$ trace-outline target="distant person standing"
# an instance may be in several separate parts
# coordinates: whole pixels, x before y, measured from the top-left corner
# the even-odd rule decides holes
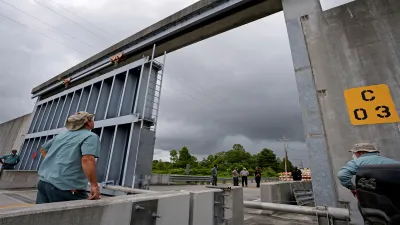
[[[17,154],[17,150],[12,150],[11,154],[4,155],[0,157],[0,164],[2,164],[2,166],[0,170],[0,175],[1,175],[3,170],[14,170],[15,165],[16,165],[19,163],[20,159],[19,155]]]
[[[212,170],[212,184],[213,186],[217,186],[217,180],[218,166],[216,165],[215,164]]]
[[[243,188],[245,184],[246,188],[248,185],[248,181],[247,176],[248,178],[249,173],[246,168],[242,168],[244,169],[240,172],[240,174],[242,178],[242,186]]]
[[[257,184],[257,188],[261,187],[260,186],[261,176],[261,172],[259,168],[257,167],[256,166],[255,175],[255,179]]]
[[[237,180],[239,180],[238,177],[238,172],[236,167],[232,172],[233,180],[233,182],[234,186],[238,186],[239,181]]]
[[[292,175],[293,181],[301,181],[302,179],[302,171],[297,168],[299,167],[295,167],[293,173],[292,171]]]
[[[58,135],[43,145],[40,151],[44,159],[38,172],[39,176],[38,190],[37,195],[36,204],[88,199],[92,200],[101,198],[98,183],[96,177],[96,163],[95,159],[99,157],[100,149],[100,141],[98,136],[90,130],[94,128],[93,114],[85,112],[79,112],[67,118],[66,125],[67,131]],[[89,198],[86,192],[89,181],[91,195]]]

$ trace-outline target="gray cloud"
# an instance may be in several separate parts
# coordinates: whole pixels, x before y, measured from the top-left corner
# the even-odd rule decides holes
[[[161,151],[188,145],[197,157],[227,149],[234,143],[243,143],[249,151],[256,152],[265,147],[273,148],[282,157],[282,146],[275,140],[285,134],[294,141],[289,144],[300,153],[291,153],[293,157],[306,160],[307,156],[296,87],[287,34],[283,14],[279,13],[169,54],[168,53],[165,78],[163,87],[159,122],[156,145],[158,156],[166,155]],[[152,0],[142,1],[119,0],[114,1],[106,0],[91,1],[87,0],[55,0],[60,4],[107,31],[107,33],[93,27],[46,0],[38,0],[60,13],[80,23],[97,34],[108,37],[114,41],[105,41],[44,8],[33,1],[7,0],[7,1],[74,36],[96,47],[93,49],[55,31],[43,24],[0,3],[0,13],[8,16],[70,46],[69,48],[5,19],[0,16],[0,52],[1,79],[0,86],[0,102],[3,107],[0,113],[0,123],[31,111],[34,103],[30,98],[30,89],[103,49],[120,39],[124,38],[196,1],[173,0],[163,1]],[[84,54],[78,53],[70,48],[76,48]]]

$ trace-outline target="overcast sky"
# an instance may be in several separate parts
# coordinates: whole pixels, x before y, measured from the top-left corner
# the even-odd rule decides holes
[[[229,150],[233,144],[240,143],[249,151],[255,153],[265,147],[273,149],[279,156],[283,156],[283,145],[275,141],[285,134],[291,139],[289,143],[289,157],[296,165],[303,159],[306,167],[308,162],[294,73],[283,14],[279,13],[168,54],[163,86],[156,145],[155,159],[169,159],[168,150],[186,145],[199,158],[218,151]],[[0,64],[1,68],[0,97],[0,123],[33,111],[34,102],[29,95],[32,88],[62,72],[116,42],[195,2],[194,0],[52,0],[90,22],[90,24],[71,14],[48,0],[0,0]],[[62,33],[4,3],[4,1],[30,14],[62,31]],[[4,16],[30,27],[29,29],[8,19]],[[59,15],[60,14],[76,22],[71,22]],[[48,6],[53,12],[38,3]]]

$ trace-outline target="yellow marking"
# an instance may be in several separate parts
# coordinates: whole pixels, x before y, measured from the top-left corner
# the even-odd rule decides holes
[[[0,209],[12,208],[21,207],[27,207],[35,205],[36,204],[14,204],[12,205],[4,206],[0,206]]]
[[[344,95],[347,106],[348,112],[350,119],[352,125],[380,124],[385,123],[392,123],[399,122],[400,120],[388,86],[385,84],[380,84],[378,85],[366,86],[349,89],[344,91]]]

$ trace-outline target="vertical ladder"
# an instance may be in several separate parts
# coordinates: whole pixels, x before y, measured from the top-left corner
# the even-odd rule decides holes
[[[143,177],[142,175],[138,177],[136,173],[137,162],[142,129],[146,129],[154,131],[154,136],[156,133],[156,131],[158,116],[160,102],[161,92],[163,77],[164,68],[166,56],[166,52],[164,52],[163,65],[155,60],[154,59],[156,45],[154,45],[150,62],[149,73],[147,78],[145,99],[143,105],[143,110],[141,116],[140,125],[140,129],[138,134],[138,138],[135,164],[133,181],[132,184],[132,188],[134,188],[136,183],[140,184],[138,188],[144,189],[148,189],[150,178]],[[154,63],[158,64],[161,68],[157,73],[155,79],[155,83],[151,82],[151,73]],[[149,92],[150,88],[150,84],[154,85],[155,89]],[[145,110],[149,108],[151,110]],[[146,120],[146,124],[144,123]],[[139,182],[136,181],[139,180]]]
[[[155,80],[155,82],[157,83],[149,82],[149,83],[153,85],[156,89],[149,88],[146,99],[146,101],[144,104],[144,108],[146,108],[144,117],[143,118],[152,122],[153,123],[149,126],[143,126],[143,128],[146,128],[156,132],[158,117],[160,104],[161,92],[162,85],[163,79],[164,68],[164,64],[162,64],[154,60],[154,63],[161,65],[161,69],[157,72],[156,77],[155,79],[149,79],[151,80]]]

